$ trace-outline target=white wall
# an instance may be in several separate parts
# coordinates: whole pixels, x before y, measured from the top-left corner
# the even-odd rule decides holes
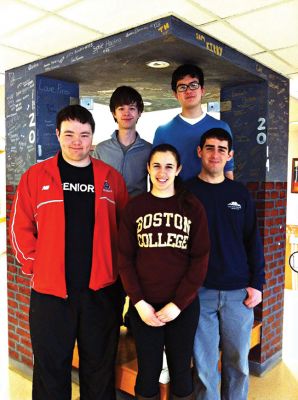
[[[181,112],[181,107],[173,109],[149,112],[144,111],[141,116],[137,124],[137,130],[142,138],[152,143],[155,131],[158,126],[166,123],[176,115]],[[95,121],[95,130],[93,144],[96,144],[107,139],[109,139],[113,132],[118,127],[114,120],[108,106],[98,104],[94,102],[94,109],[90,110]],[[216,118],[220,119],[219,113],[215,112],[209,112],[209,114]],[[207,112],[207,104],[203,104],[202,107],[203,111]]]
[[[152,143],[155,131],[158,126],[167,122],[176,115],[180,112],[180,107],[176,109],[166,110],[161,111],[149,112],[143,112],[137,124],[137,130],[142,138]],[[117,127],[117,125],[114,120],[108,106],[101,105],[95,103],[94,108],[91,112],[95,121],[95,131],[94,135],[93,144],[96,144],[107,139],[109,139],[113,132]]]
[[[290,124],[289,135],[289,141],[288,164],[288,178],[287,180],[288,184],[287,191],[287,216],[286,221],[287,225],[298,225],[298,193],[291,193],[292,166],[292,158],[298,158],[298,124]]]

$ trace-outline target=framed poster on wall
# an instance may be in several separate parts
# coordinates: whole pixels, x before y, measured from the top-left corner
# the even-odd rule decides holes
[[[298,193],[298,158],[293,158],[292,161],[292,175],[291,188],[291,192],[294,193]]]

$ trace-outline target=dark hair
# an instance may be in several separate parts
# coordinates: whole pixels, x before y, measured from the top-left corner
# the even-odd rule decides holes
[[[95,127],[95,122],[92,115],[90,111],[80,105],[69,105],[59,111],[56,117],[56,127],[60,133],[60,131],[62,122],[65,121],[74,120],[78,121],[83,124],[88,123],[89,123],[91,127],[92,133],[94,133]]]
[[[160,144],[152,148],[149,154],[147,163],[150,164],[152,158],[155,153],[160,152],[164,153],[167,152],[171,152],[176,160],[177,164],[177,167],[180,167],[181,163],[181,160],[180,155],[177,149],[173,146],[169,144],[165,143],[164,144]]]
[[[200,145],[201,149],[202,149],[207,139],[211,138],[215,138],[222,141],[225,140],[228,142],[228,149],[229,153],[232,149],[233,145],[232,137],[230,133],[224,129],[222,128],[212,128],[204,133],[201,137],[200,141]]]
[[[132,87],[128,86],[119,86],[113,93],[110,99],[110,111],[115,114],[115,109],[120,106],[133,104],[135,103],[139,112],[142,113],[144,109],[144,104],[141,96],[139,92]],[[114,117],[115,121],[117,120]]]
[[[198,78],[200,86],[203,88],[204,86],[204,74],[201,68],[195,65],[191,64],[184,64],[180,66],[173,72],[172,77],[171,86],[173,91],[176,92],[176,90],[177,82],[182,79],[186,76],[189,75],[194,78]]]
[[[180,176],[176,176],[174,182],[175,194],[177,195],[180,212],[183,214],[189,209],[193,207],[195,196],[186,189]],[[177,164],[178,169],[181,164],[181,160],[180,155],[177,149],[173,146],[165,143],[166,144],[161,144],[156,146],[152,148],[148,158],[148,165],[149,165],[154,154],[158,152],[162,152],[163,153],[167,152],[171,152],[175,159],[176,159]]]

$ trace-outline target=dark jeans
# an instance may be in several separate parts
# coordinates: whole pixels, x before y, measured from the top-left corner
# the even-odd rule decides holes
[[[136,344],[138,360],[138,372],[135,389],[135,392],[145,397],[150,397],[156,395],[159,391],[159,378],[162,368],[163,354],[164,346],[166,354],[170,377],[170,383],[171,393],[181,397],[189,395],[193,390],[193,384],[191,368],[191,360],[193,349],[194,338],[199,318],[199,302],[197,298],[174,320],[161,327],[153,327],[144,323],[139,316],[134,306],[130,305],[129,311],[129,315],[132,331]],[[162,308],[163,305],[156,305],[152,304],[156,311]]]
[[[76,339],[78,344],[79,358],[80,400],[116,400],[114,379],[115,361],[117,349],[121,312],[121,302],[118,285],[113,285],[97,291],[87,290],[70,293],[68,298],[64,299],[50,295],[42,294],[32,290],[31,296],[29,317],[32,346],[34,357],[33,380],[33,400],[71,400],[71,379],[72,357]]]

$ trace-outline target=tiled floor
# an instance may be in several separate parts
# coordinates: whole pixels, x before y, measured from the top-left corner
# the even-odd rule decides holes
[[[298,400],[298,343],[296,339],[298,336],[298,322],[296,318],[298,307],[298,291],[286,291],[285,295],[284,334],[283,361],[261,378],[252,376],[250,380],[250,387],[248,400]],[[11,370],[9,373],[9,396],[7,400],[27,400],[31,399],[31,382]],[[79,395],[78,386],[73,383],[73,393],[72,400],[79,400]],[[127,397],[119,393],[118,400],[123,399]]]
[[[298,363],[290,365],[282,361],[278,366],[261,378],[255,377],[251,377],[249,395],[248,400],[298,400]],[[25,378],[14,372],[10,371],[9,376],[10,383],[8,400],[31,400],[31,382]],[[73,384],[73,391],[72,400],[79,400],[79,390],[77,385]],[[118,393],[118,400],[131,399],[133,397]]]

